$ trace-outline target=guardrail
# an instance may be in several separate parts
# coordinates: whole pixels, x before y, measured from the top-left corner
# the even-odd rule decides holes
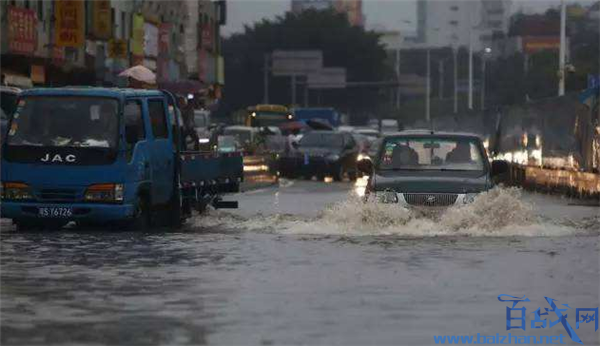
[[[241,185],[241,190],[246,191],[257,188],[272,185],[278,183],[279,179],[276,159],[271,155],[252,155],[243,157],[244,171],[244,181]]]
[[[573,197],[589,199],[600,199],[600,174],[587,172],[581,172],[568,170],[550,169],[539,167],[511,164],[508,180],[511,185],[519,185],[527,189],[538,190],[555,193],[558,193]]]

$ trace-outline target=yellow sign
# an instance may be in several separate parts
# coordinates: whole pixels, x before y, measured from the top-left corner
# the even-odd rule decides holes
[[[55,5],[55,14],[56,18],[55,27],[55,42],[57,46],[66,47],[73,47],[75,48],[83,46],[85,42],[84,34],[85,30],[85,9],[83,0],[56,0]]]
[[[131,45],[131,50],[133,55],[142,56],[144,55],[144,17],[138,14],[134,14],[133,19]]]
[[[108,54],[109,58],[124,59],[128,58],[127,57],[127,41],[122,39],[113,39],[109,40],[108,50]]]
[[[113,31],[112,22],[110,0],[96,0],[92,2],[93,4],[93,23],[92,32],[94,36],[98,39],[102,39],[107,40],[112,37],[112,29]]]

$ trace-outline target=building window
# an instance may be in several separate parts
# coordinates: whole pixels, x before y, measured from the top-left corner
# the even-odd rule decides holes
[[[453,6],[452,6],[449,8],[453,11],[458,11],[459,9],[459,7],[455,5]]]
[[[29,0],[25,0],[24,2],[24,6],[26,9],[30,9],[30,2]]]
[[[179,28],[180,34],[183,34],[184,32],[184,28],[183,24],[180,24]]]
[[[38,0],[37,5],[37,16],[39,21],[43,21],[44,19],[44,1],[42,0]]]

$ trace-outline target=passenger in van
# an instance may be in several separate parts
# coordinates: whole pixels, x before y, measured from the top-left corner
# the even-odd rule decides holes
[[[392,156],[392,168],[399,169],[408,166],[418,166],[419,161],[419,157],[416,151],[408,146],[399,144],[393,149]]]
[[[471,153],[470,144],[467,142],[458,142],[455,148],[446,155],[446,163],[468,163],[472,161],[471,157]]]

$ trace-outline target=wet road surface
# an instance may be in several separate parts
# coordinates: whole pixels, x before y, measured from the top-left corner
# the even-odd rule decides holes
[[[599,307],[600,266],[597,207],[580,206],[559,198],[528,194],[521,198],[536,204],[535,213],[559,231],[556,236],[405,236],[401,231],[388,235],[335,233],[323,228],[312,234],[305,232],[326,205],[346,199],[353,186],[349,184],[325,184],[314,182],[283,182],[281,189],[267,188],[239,196],[241,210],[214,213],[192,221],[182,231],[158,230],[141,233],[94,230],[64,230],[60,232],[15,233],[7,223],[2,223],[1,244],[0,340],[3,345],[59,344],[64,345],[247,345],[432,345],[434,335],[516,334],[521,335],[567,335],[562,326],[533,330],[529,326],[534,310],[548,307],[544,295],[574,307]],[[527,297],[527,330],[506,330],[505,308],[511,304],[497,301],[499,293]],[[590,323],[575,330],[585,345],[600,345],[600,336]],[[286,232],[278,232],[277,224],[286,223]],[[569,322],[574,326],[574,310],[569,310]],[[567,337],[566,344],[575,344]]]

